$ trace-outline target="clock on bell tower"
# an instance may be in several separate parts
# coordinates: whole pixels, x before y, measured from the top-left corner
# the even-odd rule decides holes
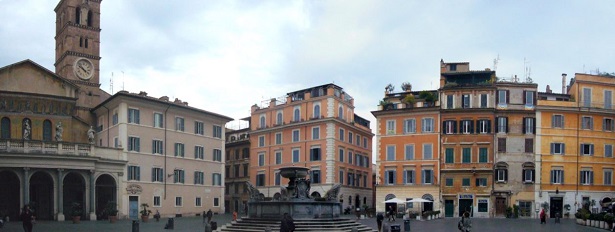
[[[54,10],[56,13],[56,37],[55,35],[56,55],[55,68],[57,74],[72,81],[77,84],[81,85],[90,86],[98,88],[100,84],[99,70],[100,56],[100,0],[61,0]]]

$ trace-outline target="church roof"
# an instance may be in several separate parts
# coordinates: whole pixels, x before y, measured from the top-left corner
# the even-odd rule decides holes
[[[26,65],[28,64],[33,66],[38,69],[63,82],[75,88],[75,89],[79,89],[79,86],[75,84],[69,80],[58,75],[56,73],[29,59],[27,59],[16,63],[10,64],[6,66],[0,68],[0,72],[4,71],[5,69],[9,69],[12,67],[16,67],[22,65]]]

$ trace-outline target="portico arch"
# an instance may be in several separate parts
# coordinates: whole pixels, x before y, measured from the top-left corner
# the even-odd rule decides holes
[[[72,215],[71,211],[72,207],[71,207],[73,203],[77,203],[81,205],[82,212],[84,212],[81,216],[84,217],[85,209],[85,181],[82,175],[76,172],[69,172],[64,176],[63,181],[63,211],[64,215]]]
[[[5,170],[0,172],[0,186],[2,186],[0,189],[0,207],[0,212],[5,211],[11,219],[17,219],[19,215],[20,211],[20,181],[18,175],[12,171]]]
[[[31,204],[31,207],[35,212],[37,219],[42,220],[53,220],[54,200],[54,181],[50,174],[44,171],[37,171],[30,177],[29,196],[30,198],[28,202]]]
[[[95,193],[96,201],[95,211],[98,219],[103,215],[103,211],[109,202],[113,202],[113,204],[117,204],[117,200],[116,181],[111,175],[107,174],[101,174],[96,180],[95,187],[96,185]]]

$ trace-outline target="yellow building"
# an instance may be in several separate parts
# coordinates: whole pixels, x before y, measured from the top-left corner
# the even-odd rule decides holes
[[[613,93],[615,89],[615,78],[611,76],[581,74],[577,73],[566,88],[566,94],[555,94],[550,91],[539,94],[536,113],[537,128],[536,141],[536,173],[539,173],[535,192],[536,204],[548,204],[550,208],[549,212],[553,217],[556,212],[573,214],[579,207],[584,207],[599,211],[602,203],[610,202],[615,196],[613,182],[613,171],[615,164],[613,157],[613,144],[615,144],[613,98]]]

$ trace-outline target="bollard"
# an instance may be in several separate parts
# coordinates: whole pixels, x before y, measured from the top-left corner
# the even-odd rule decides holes
[[[409,219],[405,219],[404,222],[404,232],[408,232],[412,231],[410,229],[410,221]]]
[[[204,232],[212,232],[212,230],[211,225],[206,223],[205,226]]]
[[[139,232],[139,221],[137,220],[133,220],[132,223],[132,232]]]

